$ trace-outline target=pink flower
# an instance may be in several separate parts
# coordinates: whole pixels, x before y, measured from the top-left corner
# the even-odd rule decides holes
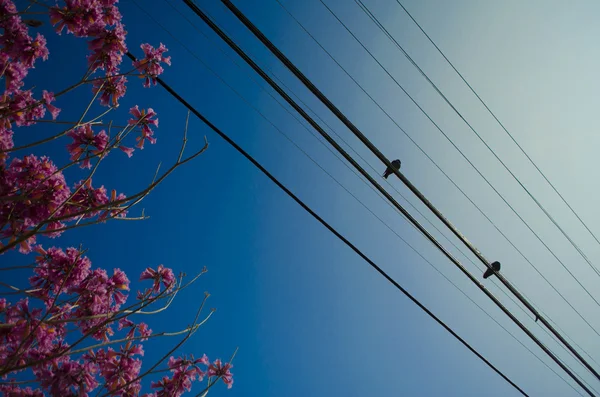
[[[0,391],[4,396],[17,397],[45,397],[41,389],[32,389],[31,387],[21,388],[17,385],[3,384],[0,387]]]
[[[4,152],[13,148],[14,147],[13,138],[13,131],[2,127],[0,127],[0,166],[4,166],[5,163],[8,157],[8,154]]]
[[[201,358],[197,360],[199,362],[207,366],[211,365],[208,358],[205,353]]]
[[[37,290],[36,295],[44,299],[47,305],[51,304],[53,299],[60,293],[73,293],[79,286],[90,274],[91,262],[87,257],[83,256],[83,252],[75,248],[67,248],[66,252],[60,249],[53,247],[47,250],[37,249],[41,255],[36,258],[36,267],[34,270],[35,275],[29,279],[32,286]]]
[[[18,90],[11,92],[11,96],[6,94],[0,97],[0,117],[2,117],[1,123],[6,128],[11,128],[11,122],[14,122],[18,126],[29,126],[35,124],[35,120],[42,118],[45,114],[45,109],[42,101],[39,101],[34,98],[31,90],[23,91]]]
[[[130,109],[130,113],[136,118],[128,120],[128,125],[141,127],[142,132],[142,136],[135,138],[138,142],[136,146],[141,149],[143,149],[145,140],[147,140],[152,144],[156,143],[156,140],[153,136],[153,132],[150,127],[151,126],[158,127],[158,119],[151,119],[157,115],[152,108],[148,108],[148,110],[139,110],[138,104]]]
[[[103,185],[99,188],[93,188],[91,179],[86,182],[81,181],[76,185],[74,190],[77,190],[69,202],[69,211],[77,217],[81,216],[84,218],[90,218],[100,214],[101,209],[97,209],[97,207],[103,206],[109,202],[109,199],[107,195],[106,190]],[[87,211],[81,215],[83,211]]]
[[[50,22],[55,26],[56,32],[60,34],[66,26],[67,32],[79,37],[83,37],[87,36],[92,32],[104,27],[100,6],[97,1],[87,0],[65,0],[65,8],[52,7],[50,10]]]
[[[135,331],[137,330],[142,338],[141,341],[147,340],[152,333],[151,329],[149,329],[148,325],[142,322],[137,324],[130,320],[126,316],[125,318],[120,319],[118,329],[121,330],[125,328],[130,328],[125,338],[131,338],[135,337]]]
[[[101,90],[100,101],[102,106],[119,107],[118,100],[126,94],[126,84],[127,80],[124,76],[112,77],[107,76],[105,79],[94,80],[92,91],[96,93]]]
[[[118,23],[111,29],[105,28],[100,32],[89,42],[88,46],[92,53],[88,57],[88,63],[92,71],[99,69],[104,69],[109,75],[118,73],[118,67],[122,60],[122,56],[127,50],[125,42],[126,31],[123,24]]]
[[[115,351],[109,347],[107,351],[101,350],[88,354],[86,357],[89,361],[97,364],[100,369],[100,374],[104,379],[106,388],[110,395],[129,396],[137,396],[142,388],[139,380],[133,382],[138,376],[141,369],[141,360],[132,356],[143,355],[143,351],[140,345],[127,344],[126,348],[122,346],[119,352]],[[123,386],[128,383],[130,384],[124,388]]]
[[[54,101],[55,101],[54,94],[45,90],[43,92],[43,96],[42,96],[47,109],[51,113],[53,120],[55,120],[60,112],[60,109],[50,104]]]
[[[157,295],[160,291],[160,283],[162,282],[164,287],[168,290],[172,289],[175,284],[175,278],[174,274],[172,270],[168,268],[165,268],[161,263],[156,270],[149,268],[143,271],[140,277],[140,280],[144,280],[149,279],[154,281],[151,291]]]
[[[233,382],[233,374],[229,371],[233,367],[231,364],[227,363],[223,365],[222,364],[220,359],[216,359],[213,364],[209,365],[208,372],[209,377],[215,376],[217,377],[221,377],[229,390],[232,386]]]
[[[133,155],[133,151],[134,153],[135,149],[123,146],[119,146],[118,148],[124,152],[124,154],[125,152],[130,159]]]
[[[0,196],[4,198],[0,203],[0,225],[4,225],[0,231],[0,238],[17,239],[47,219],[53,214],[59,216],[63,213],[62,206],[69,197],[70,192],[63,175],[49,159],[45,157],[38,158],[31,155],[21,159],[15,158],[0,174]],[[34,235],[22,243],[19,248],[21,252],[30,252],[36,240]]]
[[[145,80],[144,87],[149,87],[151,82],[156,86],[157,77],[162,74],[164,70],[160,63],[171,65],[171,57],[164,57],[163,54],[169,50],[161,43],[158,49],[156,49],[148,43],[140,45],[145,55],[144,59],[140,60],[134,62],[134,67],[146,78]]]
[[[108,25],[115,25],[121,21],[122,20],[122,16],[117,6],[110,4],[112,5],[104,5],[103,9],[102,10],[102,17],[104,22]]]
[[[156,397],[178,397],[191,390],[192,382],[196,380],[202,381],[205,373],[196,366],[193,360],[189,360],[184,358],[175,359],[172,355],[169,360],[168,365],[172,373],[173,373],[172,378],[165,376],[160,381],[151,383],[151,388],[159,389],[156,393]]]
[[[29,68],[26,67],[22,62],[16,61],[12,59],[5,53],[0,53],[0,70],[4,71],[3,77],[5,78],[6,85],[5,85],[7,93],[12,93],[17,91],[21,89],[24,84],[23,79],[27,76]]]
[[[28,67],[33,67],[36,59],[41,58],[45,61],[48,57],[49,52],[46,46],[46,41],[45,37],[38,33],[35,40],[28,40],[28,44],[24,46],[20,55],[20,60]]]
[[[107,153],[105,151],[108,145],[108,136],[104,130],[102,130],[95,136],[90,124],[85,124],[85,125],[68,132],[67,136],[73,138],[73,142],[67,146],[67,149],[71,155],[71,161],[77,161],[84,159],[80,164],[80,168],[91,168],[90,156],[91,157],[98,155],[103,158]]]

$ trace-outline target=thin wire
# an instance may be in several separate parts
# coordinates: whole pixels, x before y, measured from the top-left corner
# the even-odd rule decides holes
[[[537,273],[567,304],[590,328],[595,333],[600,337],[600,334],[570,302],[546,277],[532,262],[508,237],[474,201],[456,183],[425,151],[395,120],[366,90],[335,58],[328,50],[323,47],[320,43],[288,9],[278,0],[276,0],[280,5],[313,40],[340,68],[374,103],[409,139],[431,162],[471,203],[504,238],[529,264]],[[329,7],[323,0],[319,0],[325,7],[363,48],[379,65],[398,86],[410,97],[410,96],[399,83],[368,49],[341,20]],[[507,205],[516,213],[516,211],[504,200]],[[518,213],[517,215],[525,223]],[[529,229],[535,234],[531,228]],[[560,259],[556,258],[562,263]]]
[[[228,136],[219,129],[187,102],[160,78],[157,78],[158,83],[174,97],[193,113],[211,129],[232,146],[264,174],[268,178],[274,183],[314,218],[350,248],[395,287],[399,290],[465,346],[523,395],[527,396],[527,394],[491,363],[463,339],[452,329],[398,283],[373,261],[326,221],[315,212],[268,171],[255,159]],[[135,61],[135,58],[129,53],[126,54]]]
[[[404,6],[399,0],[395,1],[401,6],[404,11],[416,25],[430,42],[442,56],[482,104],[521,151],[555,192],[567,206],[589,233],[600,246],[600,241],[578,214],[572,207],[538,166],[524,149],[517,141],[486,103],[475,90],[462,74],[447,57],[444,53]]]
[[[320,168],[331,177],[336,180],[326,171],[301,148],[269,119],[228,83],[213,69],[209,66],[167,29],[154,18],[144,9],[139,6],[134,0],[132,0],[136,6],[142,10],[152,20],[166,32],[183,47],[224,84],[230,89],[248,105],[270,124],[283,136],[307,156]],[[368,184],[358,172],[341,159],[339,154],[332,149],[327,145],[293,113],[278,100],[275,96],[256,81],[252,75],[246,73],[261,90],[266,93],[300,124],[305,129],[324,147],[332,154],[349,170],[355,175],[369,188],[374,192],[391,208],[403,216],[408,221],[393,205],[383,198],[381,194],[372,186]],[[167,0],[163,0],[182,16],[198,31],[217,48],[221,49],[191,21]],[[326,124],[335,135],[340,139],[357,155],[376,173],[378,172],[334,130],[327,124]],[[440,230],[428,220],[419,209],[414,206],[411,202],[386,180],[389,186],[392,186],[401,197],[427,221],[439,231]],[[238,68],[243,69],[231,56],[220,49]],[[272,71],[271,72],[276,79],[281,82]],[[352,196],[358,200],[353,194],[348,191]],[[289,88],[283,84],[288,90]],[[344,186],[340,185],[346,190]],[[373,213],[374,216],[378,216]]]
[[[281,85],[298,101],[324,125],[344,143],[347,145],[349,149],[359,157],[373,171],[377,174],[377,170],[348,143],[316,112],[306,103],[288,86],[273,72],[269,74]],[[387,179],[383,179],[387,186],[395,191],[412,208],[449,243],[467,260],[473,264],[479,271],[483,271],[480,266],[443,232],[414,205],[392,184]],[[528,317],[534,321],[535,317],[521,305],[509,294],[503,289],[501,289],[496,280],[492,278],[491,282],[496,286],[498,292],[504,295],[514,303],[516,307]],[[388,201],[377,191],[367,184],[365,180],[361,178],[362,182],[369,187],[392,209],[406,219],[403,214]],[[519,292],[529,300],[528,296],[522,292]],[[416,229],[415,225],[409,224],[414,228]],[[582,348],[578,345],[580,349]]]
[[[544,345],[509,311],[500,303],[496,297],[492,294],[451,255],[432,235],[384,189],[333,139],[296,103],[292,100],[286,92],[279,86],[226,34],[204,13],[190,0],[185,0],[186,4],[216,33],[266,81],[312,126],[348,161],[374,186],[392,202],[420,231],[424,235],[475,284],[506,314],[552,358],[555,358],[552,352]],[[553,360],[578,383],[589,394],[593,394],[576,376],[557,359]],[[247,27],[251,24],[228,0],[226,6],[234,11],[236,16],[244,21]],[[389,165],[389,161],[379,152],[379,158],[385,159],[385,163]],[[261,41],[270,43],[261,33]],[[505,280],[501,275],[497,276],[506,284]],[[526,301],[530,310],[534,310]],[[546,320],[541,318],[546,326]],[[269,49],[273,50],[271,43]],[[579,357],[578,353],[574,353]]]
[[[563,377],[552,368],[527,346],[470,297],[455,283],[450,279],[437,267],[387,223],[329,172],[325,169],[311,156],[258,109],[252,105],[236,90],[215,71],[206,64],[195,52],[191,50],[174,35],[170,31],[143,8],[134,0],[131,1],[150,18],[155,23],[175,40],[204,66],[208,68],[221,82],[229,88],[249,106],[266,120],[274,129],[291,143],[323,172],[328,176],[339,186],[343,189],[395,235],[425,262],[464,296],[482,312],[493,321],[537,359],[561,379],[576,392],[581,393]],[[351,168],[334,152],[320,140],[316,136],[313,131],[309,129],[295,117],[299,124],[310,132],[312,136],[330,150],[342,164],[346,165],[363,183],[366,183],[355,170]],[[376,192],[381,199],[392,208],[399,212],[373,188],[367,185]],[[438,232],[443,233],[432,223],[415,207],[414,207]],[[453,242],[448,239],[448,241],[460,250]],[[196,25],[188,20],[194,27]],[[263,88],[260,84],[258,88]],[[164,1],[171,5],[167,0]],[[240,65],[234,62],[238,67]],[[176,7],[172,7],[177,11]],[[330,125],[326,124],[330,129]]]
[[[546,215],[562,233],[579,253],[597,275],[600,277],[600,271],[593,266],[591,262],[583,252],[558,224],[554,219],[513,173],[486,142],[451,103],[415,62],[364,4],[361,0],[354,0],[363,11],[379,28],[403,53],[409,60],[434,87],[437,91],[466,124],[484,144],[515,180],[526,192]],[[541,238],[533,230],[530,226],[517,212],[480,171],[466,156],[429,116],[421,106],[410,96],[409,97],[413,102],[430,120],[436,127],[477,172],[497,194],[511,209],[537,238],[550,252],[558,261],[561,265],[584,290],[593,301],[600,307],[600,303],[576,277]]]
[[[303,149],[240,93],[235,89],[193,51],[183,43],[165,27],[136,2],[132,0],[135,5],[185,49],[225,85],[272,126],[276,131],[284,137],[349,194],[408,246],[464,295],[472,301],[467,295],[419,252],[359,199],[326,170]],[[339,157],[330,147],[320,140],[314,132],[301,122],[299,118],[291,112],[274,96],[257,82],[250,74],[246,73],[259,88],[268,94],[320,143],[367,186],[379,196],[388,206],[401,215],[408,223],[408,219],[390,203],[375,189],[364,180],[358,173]],[[436,230],[466,258],[477,267],[474,261],[469,257],[453,242],[444,235],[439,228],[435,225],[416,207],[390,183],[386,180],[387,184],[391,187]],[[335,132],[336,131],[298,97],[279,78],[273,76],[286,88],[307,107],[337,136],[373,170],[377,173],[373,166],[368,162]],[[163,0],[182,16],[191,25],[216,47],[221,49],[191,21],[167,0]],[[497,288],[525,313],[529,315],[514,299],[503,290],[499,288],[495,280],[493,281]],[[226,52],[222,51],[238,68],[242,69],[240,65],[231,57]],[[514,335],[509,333],[515,339],[522,344]],[[537,360],[543,361],[536,355]],[[485,313],[496,322],[490,315]],[[417,228],[409,222],[412,227]]]
[[[246,53],[190,0],[183,0],[191,9],[266,81],[312,126],[349,162],[364,176],[417,227],[422,234],[433,244],[508,316],[550,357],[555,358],[552,352],[545,346],[508,310],[498,300],[478,279],[474,276],[442,245],[402,206],[377,182],[328,134],[303,109],[254,62],[248,57]],[[386,166],[392,168],[395,174],[450,230],[468,246],[471,251],[490,269],[494,272],[494,267],[429,201],[398,169],[394,169],[393,165],[377,147],[373,145],[359,129],[317,88],[230,0],[221,0],[227,7],[254,35],[258,39],[325,105],[356,135]],[[530,310],[535,314],[537,318],[559,338],[599,380],[600,376],[592,366],[559,334],[553,328],[541,314],[535,310],[528,301],[523,298],[501,273],[496,273],[497,278]],[[576,376],[556,358],[556,363],[589,394],[593,394]]]
[[[553,335],[546,329],[545,328],[540,326],[544,331],[554,342],[558,343],[558,342],[557,338]],[[597,394],[599,394],[597,390],[593,387],[582,377],[581,376],[582,383],[583,381],[586,385],[588,387],[592,390]],[[572,352],[568,351],[564,346],[561,346],[563,350],[564,350],[571,355],[570,356],[576,360],[578,360],[577,359]],[[562,364],[569,368],[572,372],[573,371],[572,367],[568,365],[565,361],[566,360],[561,360]]]

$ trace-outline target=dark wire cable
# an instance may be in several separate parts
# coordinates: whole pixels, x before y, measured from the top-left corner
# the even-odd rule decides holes
[[[558,359],[543,343],[508,310],[504,307],[502,303],[482,284],[455,258],[409,213],[384,189],[342,148],[296,103],[254,62],[250,59],[240,47],[234,42],[205,14],[190,0],[184,0],[187,5],[216,33],[264,79],[307,121],[349,162],[374,186],[408,218],[429,240],[433,244],[483,292],[517,325],[550,357],[573,379],[587,392],[592,395],[591,391],[567,368]],[[496,274],[505,284],[507,283],[500,274]],[[381,155],[385,160],[389,166],[389,161]],[[400,173],[396,170],[397,175]]]
[[[493,321],[526,350],[576,392],[581,395],[581,393],[561,375],[552,368],[527,346],[490,314],[477,303],[455,283],[450,279],[419,251],[411,244],[394,230],[391,226],[375,213],[362,201],[326,170],[311,156],[286,134],[280,129],[258,109],[250,104],[243,96],[228,83],[193,51],[182,42],[144,8],[139,5],[136,0],[132,0],[133,3],[164,31],[193,56],[205,67],[209,70],[225,85],[230,89],[248,105],[268,122],[272,125],[275,130],[286,138],[291,143],[323,172],[327,175],[339,186],[343,189],[395,235],[426,263],[465,297],[485,315]],[[302,124],[298,118],[294,117],[302,127],[306,128],[309,132],[341,162],[361,180],[365,185],[373,190],[388,205],[395,210],[395,208],[372,187],[365,182],[355,170],[348,166],[339,156],[339,155],[317,138],[315,134],[303,124]],[[166,0],[165,0],[174,10],[179,11]],[[238,67],[240,66],[232,58],[231,61]],[[257,84],[259,88],[268,93],[263,87]],[[432,226],[441,233],[437,227],[431,223]],[[195,24],[188,20],[188,21],[194,28]],[[273,98],[277,103],[281,106],[280,102]]]
[[[282,53],[274,45],[247,17],[228,0],[221,0],[243,24],[324,104],[390,169],[422,201],[496,276],[555,336],[577,356],[581,363],[586,366],[599,380],[600,376],[596,371],[511,284],[503,275],[493,268],[491,264],[475,246],[467,240],[465,236],[436,209],[429,201],[399,170],[392,166],[390,162],[366,137],[313,83]],[[331,144],[356,168],[410,220],[438,249],[476,285],[541,348],[586,391],[591,394],[588,388],[540,341],[492,294],[418,222],[384,189],[350,156],[300,107],[249,58],[240,47],[225,34],[190,0],[183,0],[186,4],[245,60],[262,77]]]
[[[322,218],[283,184],[268,171],[255,159],[226,134],[220,130],[184,99],[160,78],[157,78],[158,83],[171,95],[176,99],[211,129],[241,154],[307,212],[327,229],[364,260],[398,290],[399,290],[422,310],[426,313],[492,369],[523,395],[528,396],[525,392],[467,342],[462,338],[444,322],[440,319],[417,299],[413,296],[359,249],[326,221]],[[127,56],[134,61],[137,59],[128,51]]]
[[[559,230],[563,235],[577,251],[581,257],[585,260],[591,269],[600,277],[600,272],[591,262],[588,257],[548,212],[529,190],[525,187],[518,177],[513,173],[481,136],[455,107],[428,76],[381,23],[376,17],[364,4],[361,0],[354,0],[362,10],[378,27],[400,50],[411,63],[432,86],[436,91],[463,121],[501,164],[511,176],[521,187]],[[559,262],[562,266],[596,303],[600,308],[600,303],[575,276],[542,239],[536,234],[525,220],[513,209],[513,211],[536,236],[539,241],[544,245]],[[467,159],[465,154],[452,142],[451,143],[459,152],[483,178],[482,173],[478,170],[472,162]],[[494,188],[496,192],[511,209],[512,208],[504,197]],[[484,178],[489,185],[491,183],[485,178]],[[418,107],[424,112],[420,106]]]
[[[447,176],[447,177],[479,211],[500,233],[512,246],[554,290],[595,333],[600,336],[596,330],[566,298],[549,281],[533,264],[479,207],[472,201],[470,197]],[[282,8],[315,42],[357,85],[377,105],[391,120],[391,117],[365,90],[333,56],[328,50],[323,47],[320,43],[306,28],[285,6],[280,0],[275,0]],[[475,265],[472,259],[469,257],[449,239],[415,207],[407,200],[408,203],[433,227],[468,260]],[[329,11],[354,37],[359,43],[389,75],[389,73],[360,41],[345,25],[339,18],[326,4],[321,1]],[[532,316],[524,310],[514,299],[498,286],[495,280],[492,280],[495,286],[515,304],[517,308],[523,311],[529,316]],[[585,350],[570,338],[558,327],[559,332],[565,334],[570,343],[574,343],[576,347],[583,351],[594,363],[598,364]],[[389,186],[390,186],[406,200],[395,187],[385,180]],[[549,318],[542,310],[539,311],[556,326],[556,323]],[[331,129],[332,128],[317,115],[320,120]],[[530,300],[523,292],[519,291],[528,300]],[[361,157],[368,165],[368,162]],[[533,319],[536,317],[529,317]]]
[[[280,5],[313,40],[340,68],[403,133],[436,167],[488,221],[503,237],[529,264],[536,272],[589,327],[600,338],[600,334],[578,310],[571,303],[547,278],[533,263],[509,238],[473,200],[456,183],[413,139],[395,120],[338,61],[328,50],[323,47],[320,43],[280,1],[276,0]],[[410,97],[401,85],[371,52],[354,34],[328,5],[323,0],[319,0],[323,5],[332,15],[362,47],[398,86]],[[515,211],[510,204],[506,203],[513,211]],[[531,231],[539,238],[530,228]]]
[[[272,126],[275,130],[292,144],[323,172],[352,197],[374,217],[388,229],[434,270],[456,289],[485,315],[494,322],[532,355],[578,394],[582,395],[580,391],[576,389],[561,375],[544,361],[534,352],[462,290],[459,286],[450,279],[419,251],[387,223],[380,217],[330,173],[325,169],[310,155],[260,111],[228,83],[212,68],[193,51],[182,42],[163,25],[154,18],[147,10],[142,7],[134,0],[131,1],[154,22],[206,68],[210,71],[225,85]],[[365,181],[358,173],[339,157],[339,155],[317,138],[313,131],[308,128],[293,114],[289,112],[300,125],[308,130],[311,135],[326,148],[343,164],[352,172],[368,187],[372,190],[389,206],[396,211],[395,207],[391,204],[374,188]],[[405,200],[411,206],[444,237],[443,233],[432,223],[398,191],[394,188]],[[283,107],[280,102],[261,86],[258,83],[257,86],[270,95],[279,105]],[[450,240],[446,238],[450,243],[464,255],[464,253]],[[500,290],[516,304],[512,297],[502,290]],[[179,11],[166,0],[165,0],[174,10]],[[231,59],[234,64],[239,67],[235,60]],[[196,27],[192,22],[188,20],[192,26]],[[407,221],[414,229],[414,225]]]
[[[466,79],[463,75],[448,58],[445,54],[415,19],[411,14],[399,0],[396,1],[429,41],[442,56],[481,103],[515,144],[521,151],[544,179],[567,206],[594,239],[600,246],[600,241],[578,214],[539,167],[504,125],[481,97]]]

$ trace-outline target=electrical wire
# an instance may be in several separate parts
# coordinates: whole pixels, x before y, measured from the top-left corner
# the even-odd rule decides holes
[[[255,63],[251,60],[239,46],[234,42],[204,13],[190,0],[185,0],[186,5],[192,9],[199,17],[233,49],[298,112],[348,161],[372,184],[407,217],[428,239],[433,244],[482,291],[517,325],[550,357],[574,380],[588,393],[592,394],[586,386],[567,368],[556,358],[552,352],[527,329],[511,312],[507,310],[497,298],[492,294],[473,276],[469,273],[459,261],[455,258],[415,219],[384,189],[350,156],[299,106]],[[506,280],[500,275],[496,275],[506,284]],[[548,326],[544,319],[540,318],[545,325]],[[562,338],[563,343],[569,345]],[[228,3],[228,7],[233,6]],[[585,364],[585,359],[581,359]],[[399,174],[397,170],[395,174]]]
[[[567,206],[594,239],[600,246],[600,241],[579,215],[558,190],[555,186],[529,155],[504,125],[481,97],[463,75],[448,58],[440,48],[427,33],[400,1],[396,0],[396,1],[429,41],[457,74],[466,85],[477,98],[495,120],[535,168],[538,172]]]
[[[400,130],[430,161],[462,194],[486,219],[537,273],[561,298],[590,328],[600,338],[600,334],[579,311],[547,278],[533,263],[492,220],[471,198],[425,151],[395,120],[366,90],[337,60],[304,26],[279,0],[275,0],[288,14],[339,67],[371,100]],[[323,0],[319,0],[323,5],[332,15],[379,65],[394,82],[408,95],[409,95],[400,84],[362,42],[354,34],[337,15]],[[514,212],[516,211],[505,201]],[[535,234],[531,228],[529,229]]]
[[[473,353],[504,379],[513,387],[523,395],[528,396],[525,392],[467,342],[462,338],[444,322],[440,319],[417,299],[413,296],[366,255],[314,211],[268,171],[255,159],[227,135],[219,129],[186,101],[160,78],[157,78],[158,83],[170,94],[187,108],[191,112],[234,148],[256,167],[269,179],[274,183],[307,212],[340,240],[357,254],[396,288],[400,291],[459,341]],[[132,54],[128,52],[128,57],[135,61],[136,59]]]
[[[481,136],[462,115],[416,63],[404,49],[387,30],[364,4],[361,0],[354,0],[363,11],[378,27],[400,50],[434,88],[436,91],[459,116],[508,172],[512,177],[525,191],[536,204],[567,239],[571,244],[588,264],[591,269],[600,277],[600,272],[591,262],[579,247],[555,220],[528,189],[523,185],[519,179],[500,158]],[[600,303],[558,257],[554,252],[539,236],[514,208],[508,202],[480,171],[466,156],[457,146],[426,113],[424,109],[413,99],[409,96],[411,99],[436,127],[449,141],[455,148],[459,152],[496,193],[511,209],[545,247],[580,286],[595,303],[600,307]]]
[[[221,0],[237,18],[324,104],[398,177],[448,227],[458,237],[462,240],[465,244],[527,308],[535,314],[536,318],[540,320],[579,360],[584,365],[600,380],[600,375],[552,326],[508,281],[464,236],[456,229],[398,169],[392,166],[390,162],[342,112],[320,91],[308,79],[247,17],[228,0]],[[540,341],[492,294],[474,277],[470,274],[458,260],[451,254],[383,188],[350,156],[300,107],[257,65],[217,26],[190,0],[183,1],[233,49],[297,111],[333,146],[357,169],[409,219],[419,230],[433,244],[483,292],[550,357],[585,390],[590,393],[589,389],[567,368],[563,365],[545,345]]]

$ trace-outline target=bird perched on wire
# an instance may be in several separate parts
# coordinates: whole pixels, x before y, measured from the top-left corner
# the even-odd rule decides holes
[[[483,278],[486,279],[491,276],[495,274],[500,271],[501,266],[499,262],[497,260],[490,265],[492,269],[488,268],[486,269],[484,273]]]
[[[394,173],[394,170],[391,168],[389,167],[388,166],[383,175],[383,176],[386,180],[388,177],[389,176]],[[401,166],[401,161],[398,159],[391,161],[392,166],[396,169],[399,170]]]

